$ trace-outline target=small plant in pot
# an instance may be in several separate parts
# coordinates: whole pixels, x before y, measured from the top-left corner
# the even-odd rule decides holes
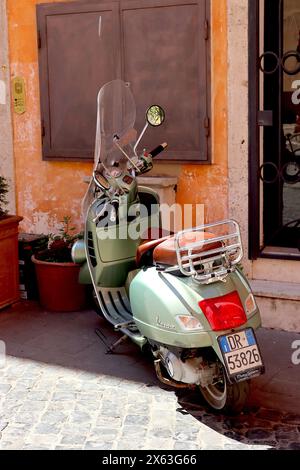
[[[48,248],[32,256],[36,269],[40,300],[42,307],[49,311],[64,312],[77,311],[84,307],[85,303],[85,286],[81,285],[78,280],[79,276],[80,266],[72,262],[71,253],[72,246],[78,239],[82,238],[82,234],[75,233],[75,228],[71,226],[71,217],[65,216],[62,221],[62,225],[57,234],[49,234]]]
[[[7,196],[9,188],[6,178],[0,175],[0,288],[0,309],[10,305],[19,300],[20,296],[19,287],[19,273],[18,250],[18,225],[22,218],[14,215],[9,215],[6,209],[7,203]]]

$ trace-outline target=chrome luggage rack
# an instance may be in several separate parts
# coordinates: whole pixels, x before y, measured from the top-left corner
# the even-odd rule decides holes
[[[196,281],[202,284],[209,284],[215,282],[224,280],[229,274],[235,270],[235,266],[240,262],[243,257],[243,251],[240,230],[238,223],[232,219],[205,225],[179,232],[175,237],[175,246],[178,265],[167,269],[165,272],[171,272],[179,269],[183,275],[191,277]],[[186,243],[181,247],[181,239],[186,240],[188,234],[194,232],[211,232],[213,231],[218,233],[211,238],[201,240],[196,242]],[[212,247],[217,244],[220,246]]]

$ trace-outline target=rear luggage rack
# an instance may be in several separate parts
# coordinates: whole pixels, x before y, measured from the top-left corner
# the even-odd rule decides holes
[[[238,223],[233,220],[227,220],[219,222],[200,226],[199,227],[179,232],[175,237],[175,244],[178,266],[165,270],[169,272],[178,268],[183,275],[193,277],[193,279],[202,284],[207,284],[225,279],[227,275],[234,271],[236,266],[241,260],[243,256],[243,251],[240,230]],[[193,232],[206,232],[215,233],[215,236],[195,242],[186,243],[187,236]],[[183,247],[181,241],[185,240]]]

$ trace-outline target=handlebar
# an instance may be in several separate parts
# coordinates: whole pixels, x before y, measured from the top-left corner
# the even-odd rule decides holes
[[[152,158],[156,157],[156,156],[167,148],[168,144],[166,143],[162,143],[162,144],[158,146],[150,152],[150,154]]]

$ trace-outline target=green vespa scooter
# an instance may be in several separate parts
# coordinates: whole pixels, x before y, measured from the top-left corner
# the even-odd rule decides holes
[[[157,126],[162,124],[165,118],[163,109],[156,105],[150,107],[146,114],[147,122],[138,139],[134,129],[135,117],[135,104],[129,85],[120,80],[115,80],[103,86],[98,95],[98,111],[94,171],[83,205],[85,220],[85,237],[73,246],[73,261],[82,264],[80,278],[82,283],[93,285],[95,298],[101,314],[123,336],[111,349],[128,337],[141,348],[150,348],[154,357],[154,365],[157,376],[162,382],[177,388],[197,388],[212,408],[217,410],[241,412],[248,395],[250,379],[264,373],[264,365],[254,332],[261,324],[260,314],[248,283],[238,267],[243,255],[239,226],[234,220],[227,220],[182,231],[174,235],[164,233],[160,226],[159,197],[152,189],[137,186],[136,176],[151,170],[153,158],[166,148],[165,143],[148,153],[144,151],[138,156],[137,148],[148,126]]]

